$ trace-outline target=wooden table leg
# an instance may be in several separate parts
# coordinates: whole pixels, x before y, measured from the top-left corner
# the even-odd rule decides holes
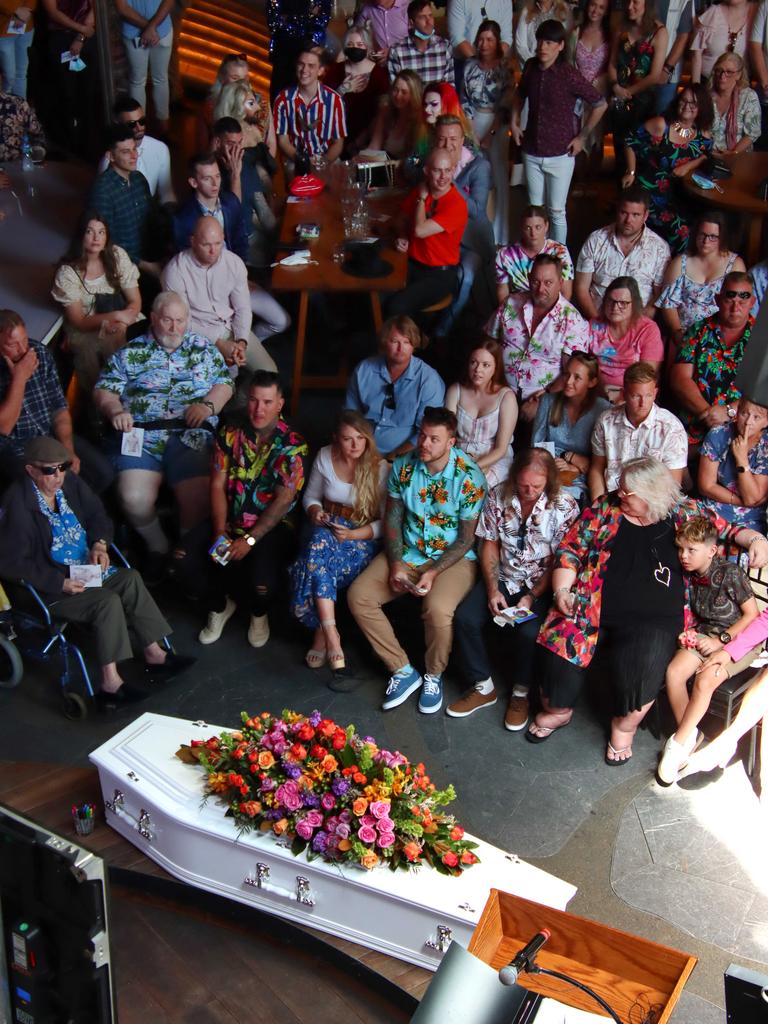
[[[304,351],[305,345],[309,292],[304,290],[300,292],[293,374],[291,398],[291,416],[297,413],[302,384]]]
[[[380,294],[375,291],[370,291],[370,298],[374,328],[378,336],[382,328],[383,321]]]

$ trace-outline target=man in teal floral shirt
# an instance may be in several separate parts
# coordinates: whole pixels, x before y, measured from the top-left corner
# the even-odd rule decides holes
[[[698,445],[710,429],[735,420],[741,392],[734,383],[754,324],[754,318],[750,312],[754,299],[753,285],[748,273],[734,270],[725,276],[718,298],[718,312],[693,324],[684,335],[670,374],[670,385],[677,403],[676,411],[686,427],[690,445]]]
[[[182,535],[206,518],[209,512],[208,468],[213,437],[211,430],[201,429],[207,421],[215,427],[217,414],[232,395],[231,376],[216,346],[201,336],[187,332],[189,311],[185,300],[175,292],[162,292],[154,302],[151,315],[151,330],[131,341],[113,355],[99,378],[94,395],[95,405],[117,434],[111,446],[120,502],[126,518],[146,544],[151,556],[150,575],[157,575],[170,545],[156,515],[156,500],[163,478],[172,487],[179,507],[180,531]],[[131,432],[152,421],[169,421],[168,429],[147,429],[142,436]],[[129,441],[135,441],[134,454]]]
[[[385,533],[385,552],[377,556],[351,586],[348,595],[349,608],[374,649],[391,673],[382,708],[388,710],[398,706],[420,688],[419,710],[426,714],[438,712],[442,704],[442,676],[451,650],[454,610],[471,588],[477,572],[473,538],[486,493],[485,476],[471,457],[455,448],[457,424],[455,415],[445,408],[426,407],[415,450],[396,458],[389,478]],[[397,640],[382,605],[408,592],[422,599],[426,646],[426,672],[423,679]]]

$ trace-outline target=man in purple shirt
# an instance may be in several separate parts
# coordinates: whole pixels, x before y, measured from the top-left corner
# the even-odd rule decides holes
[[[522,146],[530,205],[546,206],[550,222],[552,239],[564,243],[567,239],[566,202],[576,156],[583,148],[584,140],[608,109],[605,99],[582,75],[565,61],[566,30],[561,23],[550,18],[537,28],[537,56],[526,64],[518,90],[514,93],[511,132],[516,145]],[[574,137],[574,106],[578,98],[593,109],[579,134]],[[523,103],[527,98],[529,105],[527,127],[523,133],[520,120]]]

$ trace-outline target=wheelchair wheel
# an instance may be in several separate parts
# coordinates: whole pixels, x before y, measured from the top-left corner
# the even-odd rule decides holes
[[[66,718],[70,720],[80,720],[86,718],[88,714],[88,707],[83,697],[72,691],[65,691],[63,695],[63,713]]]
[[[16,646],[13,642],[0,632],[0,688],[14,688],[20,683],[24,672],[22,659]]]

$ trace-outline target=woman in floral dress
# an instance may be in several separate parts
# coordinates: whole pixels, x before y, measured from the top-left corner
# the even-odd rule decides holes
[[[654,85],[659,84],[664,60],[668,50],[668,33],[666,28],[656,17],[654,0],[628,0],[621,33],[614,34],[608,70],[608,80],[612,95],[610,121],[614,136],[614,146],[618,162],[623,163],[624,142],[630,131],[651,116],[655,101]]]
[[[385,476],[389,466],[377,450],[370,423],[357,412],[348,409],[342,411],[337,422],[332,444],[319,451],[302,501],[313,528],[308,544],[290,569],[292,613],[301,621],[315,630],[314,642],[305,659],[309,668],[316,669],[328,663],[332,670],[339,671],[346,665],[335,620],[335,604],[339,590],[349,585],[368,564],[376,553],[381,530],[381,510]]]
[[[712,140],[709,134],[713,119],[712,103],[709,93],[703,85],[688,85],[679,95],[672,111],[668,111],[665,116],[653,117],[631,133],[626,139],[625,156],[627,170],[622,179],[622,187],[627,188],[636,182],[649,193],[650,203],[647,225],[668,242],[673,253],[680,253],[688,246],[689,222],[679,194],[673,187],[674,179],[683,177],[697,168],[711,152]]]

